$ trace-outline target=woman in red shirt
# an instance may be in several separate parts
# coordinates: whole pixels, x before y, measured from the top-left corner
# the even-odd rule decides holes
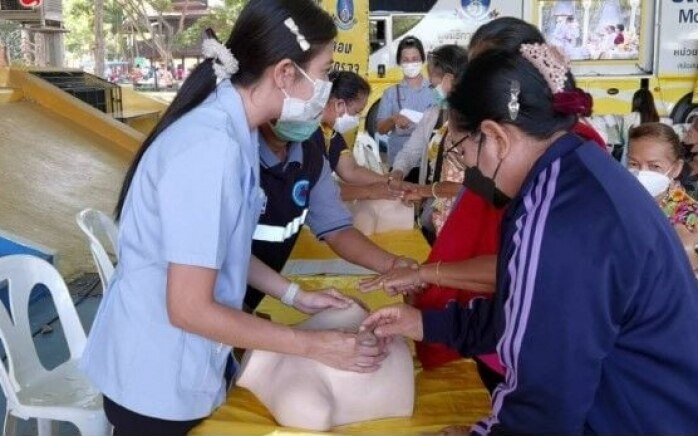
[[[454,300],[465,304],[475,298],[490,298],[494,290],[501,221],[508,199],[498,194],[493,185],[482,184],[482,178],[467,176],[473,173],[469,168],[463,183],[464,187],[445,224],[435,241],[429,257],[423,265],[397,269],[364,283],[362,288],[366,290],[382,288],[389,294],[409,294],[412,305],[420,309],[441,309]],[[478,29],[471,40],[469,51],[470,60],[493,47],[517,53],[521,44],[544,43],[544,39],[539,30],[530,24],[512,17],[504,17],[492,21]],[[416,342],[417,355],[424,368],[428,370],[461,358],[457,352],[443,344]],[[481,379],[490,392],[504,379],[504,369],[495,353],[475,357]],[[578,123],[573,130],[580,136],[597,142],[605,149],[605,145],[596,131],[585,123]],[[445,148],[449,161],[455,162],[452,151],[460,144],[447,141],[451,145]],[[486,175],[493,179],[497,176]]]

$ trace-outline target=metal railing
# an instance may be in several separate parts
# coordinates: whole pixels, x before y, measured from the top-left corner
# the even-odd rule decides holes
[[[123,111],[123,103],[121,89],[118,85],[109,82],[96,76],[82,72],[62,71],[36,71],[31,73],[101,111],[119,118]]]

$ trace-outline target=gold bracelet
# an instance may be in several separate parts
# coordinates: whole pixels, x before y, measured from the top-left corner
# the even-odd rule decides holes
[[[438,261],[436,265],[436,283],[438,288],[441,288],[440,279],[440,266],[442,262],[443,261]]]
[[[431,191],[433,198],[438,200],[439,198],[437,194],[436,195],[436,191],[437,185],[441,182],[434,182],[431,187]]]

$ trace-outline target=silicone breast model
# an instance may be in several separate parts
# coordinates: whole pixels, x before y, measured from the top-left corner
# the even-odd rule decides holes
[[[365,374],[338,370],[307,358],[265,351],[251,350],[245,353],[236,385],[249,389],[268,408],[278,423],[283,426],[319,431],[324,431],[341,425],[390,417],[407,417],[412,415],[414,404],[414,375],[413,362],[410,351],[404,339],[395,338],[388,346],[389,354],[377,372]],[[303,329],[356,331],[367,313],[359,304],[353,304],[348,308],[327,310],[313,316],[298,326]],[[374,336],[369,333],[360,340],[375,340]]]
[[[360,200],[354,203],[347,203],[348,208],[352,212],[354,227],[364,234],[368,236],[378,233],[400,230],[409,230],[414,228],[414,207],[403,204],[400,200]]]

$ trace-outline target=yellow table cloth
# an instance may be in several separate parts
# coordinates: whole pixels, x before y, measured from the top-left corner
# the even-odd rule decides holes
[[[452,425],[469,425],[488,414],[490,409],[489,395],[480,382],[474,361],[464,359],[431,371],[423,371],[415,359],[416,395],[414,415],[410,418],[384,419],[338,427],[328,434],[417,434],[437,431]],[[216,435],[323,434],[279,427],[267,409],[247,389],[236,387],[230,391],[226,403],[190,433],[194,435],[211,436]],[[380,292],[361,294],[357,286],[362,277],[354,276],[304,276],[292,278],[307,290],[334,287],[346,294],[360,299],[373,310],[399,301],[398,297],[391,298]],[[381,234],[370,237],[376,244],[393,253],[411,257],[421,262],[427,257],[429,249],[420,232],[416,230]],[[326,245],[317,241],[310,232],[302,231],[291,258],[296,259],[331,259],[337,257]],[[257,311],[270,315],[275,322],[293,324],[307,318],[304,314],[284,306],[274,299],[264,298]],[[390,401],[389,391],[386,395],[386,401]]]

